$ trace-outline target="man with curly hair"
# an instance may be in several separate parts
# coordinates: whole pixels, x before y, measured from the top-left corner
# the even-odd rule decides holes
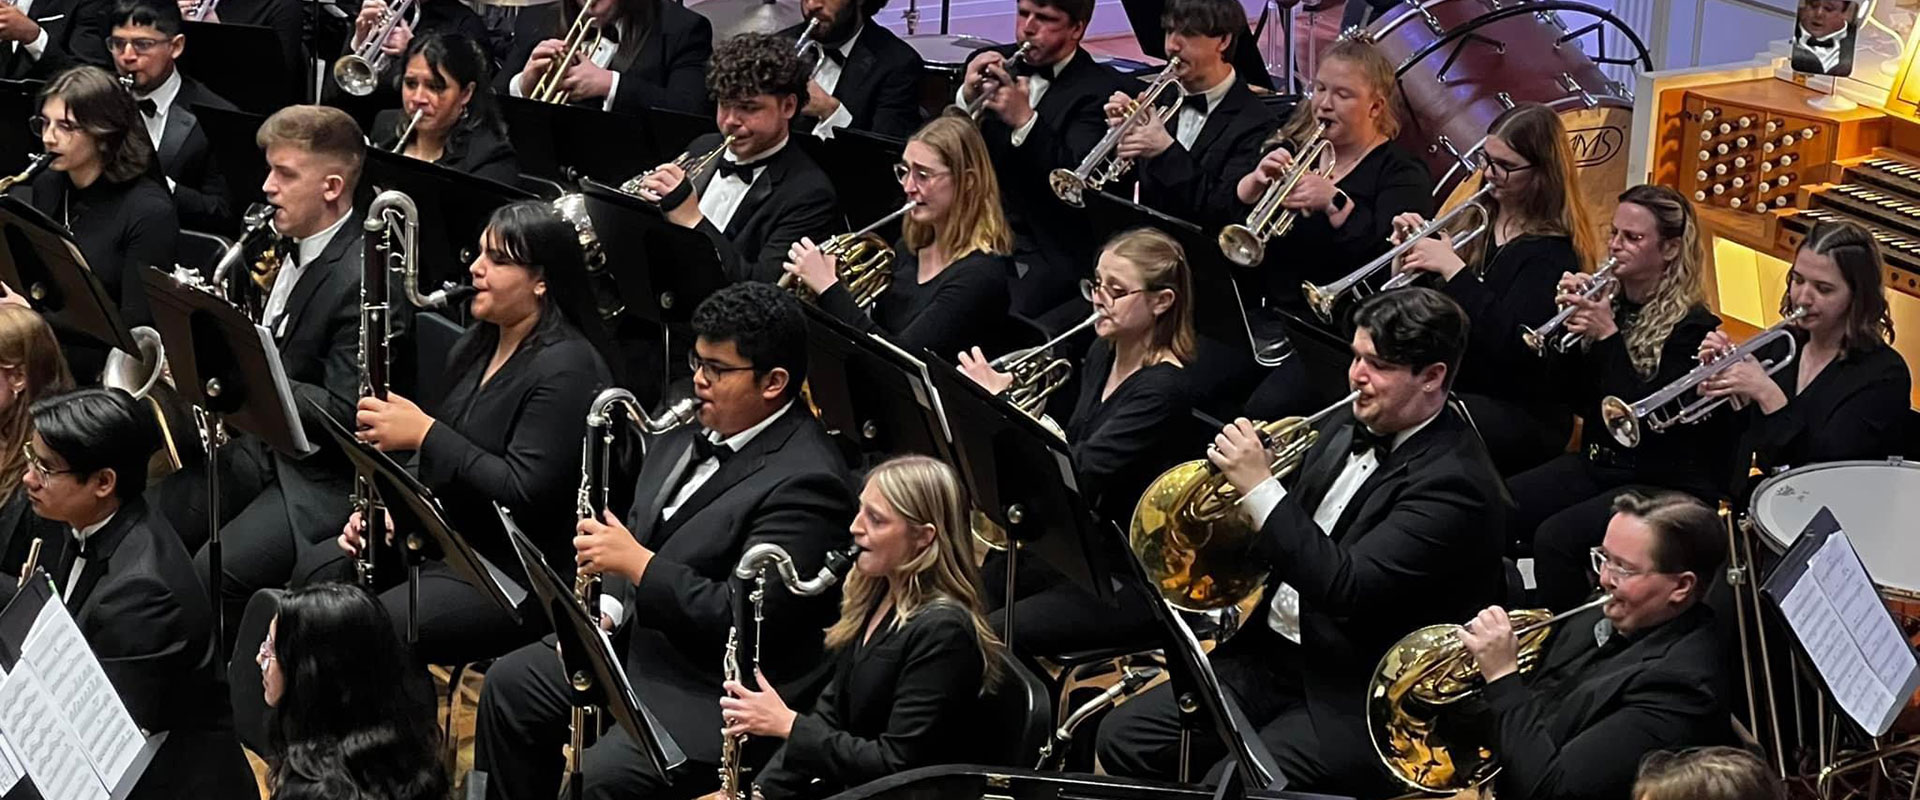
[[[713,241],[728,275],[735,280],[778,281],[789,246],[804,236],[818,240],[844,227],[833,186],[824,171],[799,146],[789,144],[789,127],[808,96],[808,67],[795,55],[790,42],[768,34],[741,34],[718,45],[706,78],[709,93],[717,105],[716,122],[720,132],[695,138],[687,152],[701,156],[721,146],[723,133],[735,138],[706,169],[690,177],[679,164],[662,164],[642,180],[641,195],[656,201],[672,223],[701,231]]]

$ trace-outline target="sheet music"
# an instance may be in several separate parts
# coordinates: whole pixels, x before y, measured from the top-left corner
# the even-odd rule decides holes
[[[23,662],[0,682],[0,733],[15,747],[36,787],[45,800],[110,800],[109,791],[89,763],[87,755],[57,702],[35,675],[32,667]]]
[[[108,786],[117,786],[145,741],[78,627],[59,601],[44,602],[24,642],[21,661],[31,666],[78,736],[102,782]]]
[[[0,796],[10,792],[25,774],[25,768],[19,756],[8,742],[4,736],[0,736]]]
[[[308,439],[294,404],[293,395],[280,358],[266,358],[279,397],[283,400],[282,411],[289,423],[289,428],[294,440],[296,454],[304,456],[313,453],[317,449]],[[255,324],[255,329],[264,352],[269,354],[278,353],[278,346],[267,326]]]
[[[1907,697],[1904,691],[1917,666],[1914,651],[1893,622],[1844,532],[1836,532],[1808,560],[1808,568],[1780,602],[1781,610],[1834,695],[1836,701],[1850,718],[1874,735],[1884,734]]]

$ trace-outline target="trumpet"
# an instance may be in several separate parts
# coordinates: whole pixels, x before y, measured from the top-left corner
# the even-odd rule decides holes
[[[857,306],[867,310],[891,284],[895,252],[874,230],[902,217],[918,204],[910,199],[897,210],[856,231],[833,236],[819,246],[821,254],[836,259],[836,277],[852,295]],[[811,291],[791,273],[786,273],[778,280],[778,286],[792,290],[805,299],[810,299]]]
[[[1228,225],[1218,234],[1217,241],[1225,257],[1241,266],[1255,266],[1263,260],[1265,243],[1271,239],[1287,235],[1299,217],[1298,211],[1283,208],[1282,202],[1308,173],[1329,177],[1336,168],[1330,141],[1325,138],[1328,122],[1319,123],[1296,159],[1281,179],[1271,184],[1256,203],[1243,225]],[[1324,156],[1326,164],[1317,169],[1313,166]]]
[[[388,65],[389,56],[381,49],[389,36],[412,7],[414,0],[395,0],[370,29],[368,37],[352,52],[337,59],[332,66],[332,78],[343,91],[356,96],[368,96],[378,85],[379,77]]]
[[[985,110],[987,100],[998,88],[998,81],[983,72],[975,86],[975,96],[964,109],[968,116],[978,121]],[[1024,64],[1033,45],[1032,41],[1021,42],[1017,48],[1005,61],[1005,68],[1009,70],[1009,75],[1015,63]]]
[[[812,55],[813,65],[809,73],[810,80],[817,75],[822,65],[827,59],[824,46],[814,38],[817,31],[821,24],[820,20],[816,17],[809,18],[805,27],[796,42],[795,55],[804,60]]]
[[[1402,241],[1374,260],[1333,282],[1325,285],[1303,283],[1303,290],[1311,307],[1322,320],[1332,322],[1335,304],[1346,294],[1359,291],[1374,274],[1393,265],[1420,241],[1442,232],[1463,215],[1477,212],[1480,216],[1480,224],[1453,239],[1452,246],[1457,252],[1485,234],[1491,228],[1491,214],[1483,202],[1492,192],[1492,185],[1485,185],[1461,204],[1441,214],[1416,231],[1408,232]],[[1378,291],[1388,291],[1408,285],[1419,275],[1411,271],[1394,274]]]
[[[1554,316],[1536,328],[1523,327],[1521,333],[1524,343],[1537,354],[1544,355],[1549,346],[1556,352],[1566,352],[1581,340],[1581,334],[1564,331],[1566,324],[1578,309],[1578,305],[1568,304],[1560,309]],[[1586,300],[1597,300],[1607,295],[1618,281],[1612,274],[1617,265],[1617,259],[1610,257],[1593,275],[1586,287],[1579,295]]]
[[[1738,346],[1731,348],[1689,371],[1686,375],[1630,405],[1616,396],[1608,396],[1601,402],[1601,416],[1607,430],[1618,443],[1629,448],[1636,447],[1642,437],[1642,425],[1657,432],[1666,430],[1676,425],[1698,422],[1730,401],[1731,397],[1699,398],[1672,411],[1663,413],[1665,408],[1690,392],[1694,392],[1705,381],[1723,372],[1776,341],[1783,340],[1787,343],[1787,353],[1776,361],[1765,361],[1760,364],[1769,377],[1795,361],[1799,345],[1790,328],[1807,314],[1807,307],[1797,305],[1778,322]]]
[[[678,156],[671,164],[681,169],[684,174],[683,182],[690,183],[726,151],[737,140],[737,134],[728,134],[716,147],[706,153],[697,155],[689,151]],[[646,178],[657,172],[659,168],[653,168],[634,176],[621,184],[619,190],[624,193],[651,202],[658,203],[661,199],[644,190],[642,185]]]
[[[598,21],[591,14],[592,2],[583,2],[582,8],[571,24],[563,40],[563,47],[554,57],[534,86],[526,95],[527,99],[543,103],[564,104],[570,100],[572,94],[561,85],[567,71],[575,61],[590,57],[603,41],[604,34]]]
[[[195,21],[205,21],[215,12],[219,0],[198,0],[191,9],[183,15],[185,19]]]
[[[409,140],[427,109],[423,107],[413,113],[408,123],[403,127],[395,144],[390,152],[398,154],[404,152]]]
[[[1071,376],[1073,366],[1066,358],[1050,358],[1052,348],[1096,324],[1101,315],[1096,311],[1080,323],[1039,345],[1004,355],[990,362],[989,367],[995,371],[1012,374],[1013,382],[1003,394],[1010,403],[1030,417],[1040,419],[1048,398],[1059,390]]]
[[[0,178],[0,192],[6,191],[16,184],[30,181],[52,163],[56,156],[51,153],[43,152],[34,156],[22,171],[16,174]]]
[[[1127,112],[1118,124],[1112,126],[1074,170],[1056,169],[1049,174],[1050,187],[1059,199],[1076,208],[1084,206],[1084,192],[1089,189],[1098,190],[1127,172],[1132,166],[1132,159],[1117,157],[1116,151],[1123,137],[1151,117],[1163,125],[1180,108],[1178,103],[1161,108],[1155,104],[1168,89],[1178,89],[1175,72],[1183,62],[1178,56],[1171,56],[1163,69],[1148,86],[1139,98],[1128,105]]]

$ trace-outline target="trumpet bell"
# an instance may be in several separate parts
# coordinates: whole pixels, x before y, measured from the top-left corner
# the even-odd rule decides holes
[[[1319,318],[1326,322],[1331,322],[1334,315],[1334,309],[1339,297],[1338,293],[1324,288],[1309,281],[1304,283],[1302,288],[1310,306]]]
[[[1230,261],[1240,266],[1251,267],[1259,265],[1264,259],[1264,243],[1248,226],[1240,224],[1231,224],[1222,229],[1218,236],[1218,244],[1223,254]]]
[[[338,86],[348,93],[355,96],[368,96],[376,89],[377,77],[371,64],[356,54],[349,54],[336,60],[332,68],[332,76]]]
[[[1076,174],[1074,170],[1058,168],[1049,173],[1049,183],[1053,191],[1058,198],[1069,205],[1078,208],[1084,207],[1084,193],[1087,187],[1087,181]]]
[[[1537,354],[1545,355],[1547,343],[1545,337],[1537,330],[1523,326],[1522,333],[1523,341],[1528,348]]]
[[[1637,447],[1641,438],[1641,425],[1632,408],[1627,402],[1616,396],[1608,396],[1601,402],[1601,415],[1606,431],[1622,446],[1630,448]]]

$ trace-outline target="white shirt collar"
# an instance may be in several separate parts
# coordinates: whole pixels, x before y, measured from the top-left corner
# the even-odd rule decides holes
[[[858,39],[864,31],[865,25],[865,21],[861,20],[855,31],[843,42],[838,46],[832,49],[839,51],[843,56],[850,56],[853,48]]]
[[[1060,74],[1080,55],[1080,50],[1077,46],[1070,54],[1053,65],[1049,68],[1040,76],[1050,80],[1057,79]]]
[[[793,406],[793,401],[789,400],[785,405],[756,424],[729,437],[715,442],[726,445],[737,453],[746,445],[785,414]],[[717,436],[716,432],[710,430],[705,433],[711,441]]]
[[[299,262],[303,266],[313,263],[325,250],[337,233],[341,230],[351,216],[350,212],[343,215],[327,228],[312,236],[296,240]]]
[[[161,115],[166,114],[174,103],[183,85],[183,80],[180,71],[175,67],[161,84],[145,95],[136,94],[136,99],[149,99],[153,101]]]
[[[1217,84],[1200,92],[1206,101],[1206,107],[1208,114],[1216,108],[1234,84],[1237,77],[1237,71],[1229,69],[1227,76]]]
[[[105,527],[117,514],[118,508],[99,521],[83,528],[73,529],[73,533],[76,540],[83,542]]]

